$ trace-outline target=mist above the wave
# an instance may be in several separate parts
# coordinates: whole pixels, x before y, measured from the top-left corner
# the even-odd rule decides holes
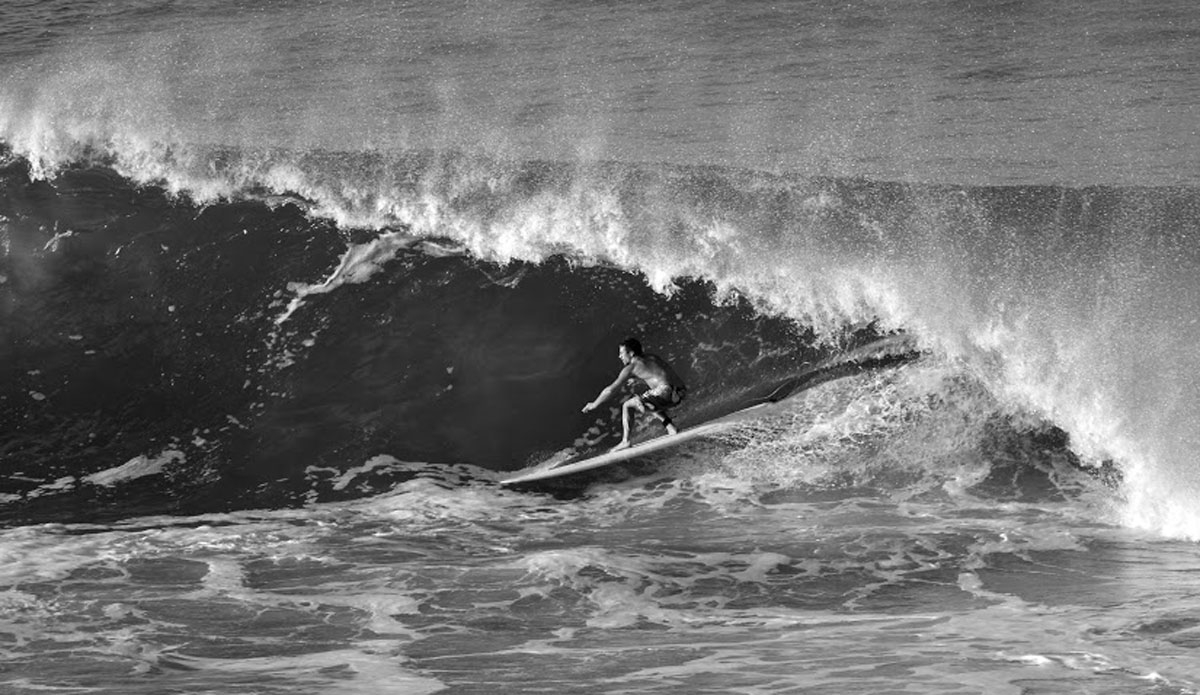
[[[204,166],[202,153],[217,147],[251,150],[407,152],[416,149],[442,150],[462,148],[502,155],[592,159],[605,155],[611,123],[604,111],[615,86],[606,75],[589,84],[571,83],[583,66],[575,66],[569,78],[558,77],[558,69],[579,57],[566,35],[532,52],[510,40],[524,25],[537,24],[536,7],[515,5],[507,9],[465,6],[454,12],[418,7],[391,7],[359,12],[333,12],[319,5],[296,4],[285,14],[218,1],[182,10],[180,15],[150,13],[139,23],[122,16],[96,17],[94,26],[60,42],[47,41],[9,65],[0,82],[0,139],[31,162],[35,176],[47,177],[85,157],[107,158],[133,179],[172,182],[181,169]],[[546,82],[538,89],[515,89],[536,73]],[[178,190],[199,191],[196,172]]]
[[[94,8],[96,15],[40,36],[21,25],[10,35],[18,50],[0,51],[0,136],[46,169],[70,162],[74,148],[90,147],[122,158],[199,146],[391,152],[460,149],[523,160],[707,163],[818,175],[968,184],[1029,183],[1194,184],[1196,174],[1185,154],[1195,139],[1195,37],[1193,16],[1179,9],[1141,17],[1122,12],[1083,12],[1068,6],[982,8],[933,4],[906,10],[815,5],[548,5],[535,2],[413,4],[371,1],[338,8],[310,0],[260,8],[223,0],[204,0],[184,6]],[[1157,20],[1178,26],[1178,31],[1155,32]],[[1065,37],[1055,28],[1068,25],[1080,29]]]

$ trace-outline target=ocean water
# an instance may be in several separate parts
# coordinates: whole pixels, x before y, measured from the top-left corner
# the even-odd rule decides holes
[[[436,2],[20,1],[0,9],[0,693],[766,693],[1198,693],[1200,677],[1200,17],[1188,2]],[[641,460],[536,487],[507,489],[497,481],[556,457],[607,448],[620,436],[618,407],[579,412],[616,373],[615,344],[630,334],[671,360],[691,388],[675,419],[683,428],[783,392],[791,396],[770,416]]]

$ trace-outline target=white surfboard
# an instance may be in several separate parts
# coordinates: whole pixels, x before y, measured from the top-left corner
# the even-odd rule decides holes
[[[621,449],[578,460],[564,462],[548,467],[537,468],[531,471],[527,470],[517,476],[499,481],[501,485],[513,485],[550,479],[581,472],[628,460],[654,452],[679,445],[703,436],[710,435],[730,427],[740,421],[764,415],[770,407],[779,404],[767,402],[755,405],[680,431],[673,435],[665,435]]]

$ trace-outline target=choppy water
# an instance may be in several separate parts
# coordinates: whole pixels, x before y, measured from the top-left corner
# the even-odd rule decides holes
[[[1192,693],[1200,685],[1197,571],[1200,294],[1197,46],[1200,22],[1187,3],[912,3],[566,4],[224,3],[13,3],[0,22],[0,692],[733,692]],[[691,386],[681,426],[733,410],[784,387],[799,389],[782,412],[692,445],[543,488],[503,490],[496,480],[552,456],[610,445],[619,426],[615,407],[595,416],[578,412],[615,374],[614,344],[631,333],[671,360]]]

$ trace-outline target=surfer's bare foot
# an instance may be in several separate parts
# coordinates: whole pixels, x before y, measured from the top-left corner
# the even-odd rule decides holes
[[[628,440],[623,440],[615,446],[609,451],[613,452],[618,451],[628,448],[630,444]]]
[[[677,427],[673,424],[666,424],[665,428],[667,435],[674,435],[678,433]]]

